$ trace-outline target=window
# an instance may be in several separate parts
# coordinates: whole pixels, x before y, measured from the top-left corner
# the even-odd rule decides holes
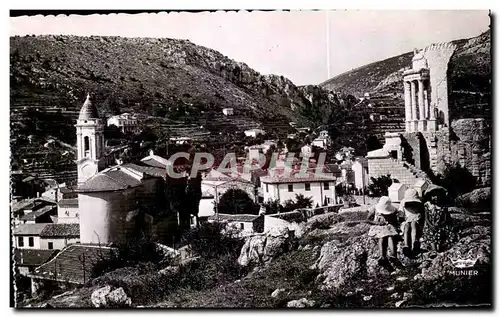
[[[24,247],[24,241],[23,237],[18,237],[18,247]]]
[[[293,184],[289,184],[288,187],[288,192],[293,192]]]
[[[49,250],[53,249],[53,242],[48,242],[48,249],[51,249]]]
[[[29,237],[28,240],[29,247],[33,247],[34,245],[34,239],[33,237]]]
[[[324,188],[325,190],[329,190],[329,182],[324,182]]]
[[[84,150],[85,152],[89,151],[90,146],[88,145],[90,145],[89,142],[89,138],[90,137],[86,136],[84,138]]]
[[[268,184],[265,184],[266,188],[266,192],[269,192]]]
[[[243,231],[244,227],[244,223],[240,223],[240,229],[242,229]]]
[[[305,189],[306,191],[310,191],[311,190],[310,185],[310,183],[305,183]]]

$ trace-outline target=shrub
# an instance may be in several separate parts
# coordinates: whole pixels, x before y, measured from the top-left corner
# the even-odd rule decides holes
[[[371,182],[368,186],[369,196],[374,197],[387,196],[388,194],[388,188],[392,185],[393,181],[390,175],[382,175],[382,176],[375,178],[371,177]]]
[[[118,245],[116,252],[112,252],[110,257],[102,258],[98,259],[92,266],[91,275],[93,278],[117,269],[140,264],[140,263],[165,264],[165,257],[162,251],[157,246],[157,245],[148,238],[140,238],[138,239],[132,239],[125,243]]]
[[[232,254],[239,255],[239,251],[243,245],[243,240],[234,233],[226,230],[226,224],[217,222],[211,223],[207,222],[196,228],[194,228],[185,233],[182,238],[183,242],[190,245],[192,250],[197,254],[204,258],[215,258],[222,255]]]
[[[229,189],[222,195],[219,201],[218,210],[220,213],[231,214],[251,214],[255,213],[256,208],[255,204],[248,194],[244,190],[238,189]]]

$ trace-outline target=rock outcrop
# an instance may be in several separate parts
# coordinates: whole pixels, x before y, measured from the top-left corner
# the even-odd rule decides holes
[[[280,228],[280,230],[272,230],[264,234],[259,234],[248,237],[243,246],[238,260],[238,264],[245,266],[252,264],[258,265],[267,263],[268,262],[278,255],[290,249],[291,247],[294,236],[287,228]]]
[[[110,308],[131,307],[131,300],[124,291],[121,287],[111,291],[112,287],[107,285],[94,291],[91,296],[91,301],[93,306],[97,308],[106,308],[106,307]]]

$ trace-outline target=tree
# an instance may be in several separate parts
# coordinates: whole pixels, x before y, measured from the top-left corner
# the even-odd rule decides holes
[[[312,197],[306,197],[302,194],[296,194],[295,199],[296,199],[295,208],[295,209],[306,208],[311,208],[313,204],[313,202]]]
[[[185,191],[186,195],[186,203],[187,213],[196,217],[196,223],[199,224],[198,218],[199,204],[202,196],[201,183],[201,172],[198,172],[197,176],[193,178],[189,177],[187,183]]]
[[[379,177],[375,178],[371,177],[371,182],[368,186],[369,194],[370,196],[375,197],[387,196],[388,194],[388,188],[392,185],[393,181],[390,175],[389,174],[387,175],[383,175]]]
[[[280,212],[281,212],[281,206],[278,199],[274,199],[276,200],[270,200],[263,204],[266,209],[266,214],[276,214]]]
[[[255,214],[256,207],[253,201],[247,193],[243,190],[237,188],[233,188],[226,191],[221,197],[219,201],[218,209],[219,213],[228,214]]]

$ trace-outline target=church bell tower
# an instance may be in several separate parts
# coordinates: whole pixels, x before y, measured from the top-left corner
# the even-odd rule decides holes
[[[78,184],[84,183],[89,178],[105,168],[104,151],[104,124],[101,118],[99,118],[97,108],[92,103],[90,99],[90,95],[88,95],[81,109],[75,126],[77,135],[77,161],[76,161],[78,172]]]

